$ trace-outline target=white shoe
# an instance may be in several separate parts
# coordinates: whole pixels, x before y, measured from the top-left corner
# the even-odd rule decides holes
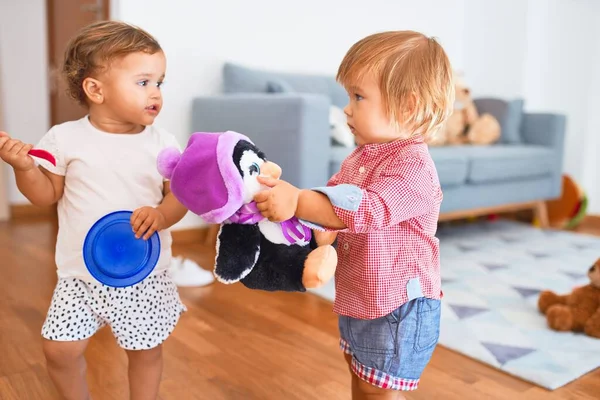
[[[187,259],[183,259],[180,257],[173,258],[170,268],[172,280],[177,286],[184,287],[194,287],[205,286],[215,281],[213,273],[202,268],[198,264],[191,260]]]
[[[172,274],[176,271],[182,267],[183,259],[181,256],[176,256],[178,257],[172,257],[171,262],[168,269],[171,274]]]

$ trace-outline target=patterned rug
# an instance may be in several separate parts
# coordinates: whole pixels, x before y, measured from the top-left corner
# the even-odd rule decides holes
[[[529,225],[506,221],[499,221],[440,227],[438,234],[441,244],[442,283],[444,292],[440,344],[451,349],[520,378],[551,390],[558,388],[600,366],[600,341],[581,334],[553,332],[547,327],[545,317],[537,311],[538,294],[541,290],[550,289],[562,294],[589,282],[586,273],[595,260],[600,257],[600,238],[553,230],[542,231]],[[326,287],[313,291],[329,300],[333,300],[334,290],[332,282]]]

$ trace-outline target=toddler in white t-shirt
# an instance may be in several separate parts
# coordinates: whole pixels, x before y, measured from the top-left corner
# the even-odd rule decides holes
[[[41,159],[39,169],[28,153],[33,146],[12,138],[0,131],[0,158],[13,167],[19,190],[35,205],[51,205],[57,203],[59,227],[56,249],[56,261],[59,278],[42,331],[44,351],[50,376],[64,398],[87,399],[89,395],[85,377],[84,353],[90,337],[102,326],[109,325],[120,346],[126,350],[128,356],[131,399],[153,399],[157,397],[162,370],[162,343],[171,333],[185,308],[167,271],[171,258],[171,236],[167,229],[183,218],[187,211],[170,192],[169,182],[163,180],[156,168],[156,157],[164,147],[180,146],[172,135],[152,125],[162,106],[161,85],[165,76],[166,58],[158,42],[146,32],[136,27],[118,21],[103,21],[84,28],[67,46],[63,71],[67,80],[70,95],[88,109],[88,116],[52,127],[36,146],[53,154],[56,159],[56,167]],[[85,267],[82,250],[85,237],[92,225],[104,215],[116,210],[134,210],[131,220],[132,229],[140,240],[147,240],[154,232],[158,232],[161,244],[160,258],[152,274],[136,285],[120,288],[108,287],[95,280]]]

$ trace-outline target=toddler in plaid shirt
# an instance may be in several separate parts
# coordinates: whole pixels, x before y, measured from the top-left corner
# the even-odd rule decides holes
[[[259,211],[272,221],[283,221],[295,216],[314,228],[337,236],[338,265],[335,278],[336,293],[333,311],[339,314],[340,344],[352,373],[352,399],[402,399],[401,390],[413,390],[417,388],[422,371],[429,362],[439,336],[441,286],[439,258],[439,240],[435,237],[442,194],[435,166],[430,156],[425,139],[439,129],[450,114],[454,100],[452,71],[447,55],[435,39],[410,31],[395,31],[374,34],[359,41],[348,51],[339,68],[337,79],[347,89],[350,100],[344,111],[357,145],[325,187],[303,191],[282,180],[259,177],[260,182],[270,187],[255,197]]]

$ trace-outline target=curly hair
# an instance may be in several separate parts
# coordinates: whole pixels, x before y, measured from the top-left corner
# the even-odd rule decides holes
[[[149,54],[153,54],[162,50],[157,40],[148,33],[138,27],[119,21],[100,21],[89,25],[80,30],[76,36],[71,39],[66,48],[62,72],[67,82],[67,92],[70,97],[82,105],[87,106],[87,97],[82,85],[85,79],[108,67],[109,63],[115,59],[136,52],[145,52]]]

